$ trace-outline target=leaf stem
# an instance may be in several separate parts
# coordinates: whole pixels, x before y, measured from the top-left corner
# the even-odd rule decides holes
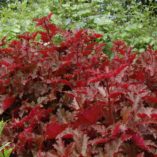
[[[108,94],[108,98],[109,110],[109,117],[110,115],[109,123],[111,124],[115,123],[114,115],[113,112],[114,112],[112,103],[109,96],[110,94],[109,86],[108,81],[107,79],[106,82],[106,89]]]

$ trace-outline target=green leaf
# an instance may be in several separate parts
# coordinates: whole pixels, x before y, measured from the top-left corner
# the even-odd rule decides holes
[[[9,142],[5,144],[0,147],[0,157],[10,157],[11,153],[13,149],[14,148],[5,148],[7,147],[11,144]]]
[[[1,146],[0,148],[0,152],[5,149],[5,147],[9,146],[10,144],[10,142],[7,142],[7,143]]]
[[[109,25],[113,24],[113,21],[107,17],[105,16],[101,16],[103,17],[96,18],[94,19],[94,23],[98,25]]]
[[[10,156],[13,149],[14,148],[10,148],[8,149],[4,149],[4,157],[9,157]]]
[[[4,121],[0,121],[0,137],[2,134],[2,132],[5,125],[5,122]]]
[[[0,157],[4,157],[3,153],[1,151],[0,153]]]
[[[15,25],[17,26],[13,28],[12,31],[16,33],[18,33],[22,30],[20,30],[20,26],[19,25]]]

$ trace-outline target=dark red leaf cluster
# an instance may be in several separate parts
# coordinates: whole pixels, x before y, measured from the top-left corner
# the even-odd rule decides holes
[[[44,29],[33,33],[27,32],[17,37],[19,38],[8,43],[4,37],[0,43],[0,117],[7,121],[0,143],[10,142],[14,148],[11,156],[18,157],[31,157],[35,156],[40,157],[99,157],[103,156],[112,157],[118,157],[157,156],[157,78],[157,51],[152,50],[150,47],[142,54],[138,56],[122,41],[117,41],[113,43],[113,49],[114,56],[111,60],[103,51],[105,44],[96,41],[103,36],[88,30],[78,30],[76,31],[62,30],[50,22],[52,14],[49,15],[35,20],[38,26]],[[57,37],[61,39],[58,43],[54,42]]]

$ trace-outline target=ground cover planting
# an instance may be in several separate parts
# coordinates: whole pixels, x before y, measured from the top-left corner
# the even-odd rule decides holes
[[[7,35],[9,40],[15,39],[17,35],[23,33],[27,31],[32,32],[36,30],[32,22],[32,18],[36,18],[47,15],[51,11],[53,12],[54,16],[52,20],[54,23],[65,29],[73,30],[83,28],[92,29],[102,34],[103,34],[102,41],[108,43],[105,48],[108,54],[111,55],[110,49],[113,41],[119,39],[123,39],[127,43],[132,46],[141,53],[145,49],[148,44],[157,49],[156,44],[157,46],[157,23],[156,19],[157,7],[157,2],[150,0],[99,0],[78,0],[76,1],[66,0],[10,0],[2,0],[8,2],[0,6],[0,38]]]
[[[157,156],[157,111],[156,107],[157,99],[157,73],[156,69],[157,63],[157,51],[148,46],[145,52],[139,55],[135,52],[122,40],[118,40],[113,43],[112,49],[113,57],[109,58],[103,51],[105,47],[109,43],[98,42],[102,37],[102,35],[86,29],[74,30],[64,30],[51,23],[52,12],[48,15],[34,20],[39,30],[32,33],[28,32],[18,35],[17,39],[8,42],[5,36],[0,43],[0,119],[6,121],[1,135],[0,142],[1,146],[7,144],[6,149],[13,149],[10,157],[105,157],[152,157]]]

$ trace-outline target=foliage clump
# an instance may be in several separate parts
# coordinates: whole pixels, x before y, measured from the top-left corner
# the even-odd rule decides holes
[[[18,40],[14,40],[9,43],[3,38],[0,44],[0,107],[1,110],[0,117],[8,121],[4,128],[3,134],[0,140],[1,145],[9,141],[13,148],[12,156],[30,157],[34,156],[41,157],[47,156],[58,157],[91,157],[93,156],[98,157],[105,156],[114,157],[124,156],[133,157],[152,156],[157,155],[156,149],[157,149],[156,131],[157,109],[156,110],[157,96],[156,86],[157,80],[157,74],[156,70],[157,62],[157,52],[150,47],[142,54],[138,57],[124,42],[119,40],[114,42],[112,51],[115,54],[111,60],[103,53],[104,43],[98,43],[97,39],[102,37],[102,35],[83,29],[75,31],[63,30],[50,22],[52,14],[35,20],[37,26],[42,27],[42,30],[32,33],[27,32],[18,36]]]
[[[72,30],[83,28],[89,28],[103,34],[102,41],[109,43],[105,48],[108,53],[112,53],[109,50],[114,40],[121,39],[130,45],[134,47],[134,49],[139,50],[140,53],[143,52],[147,45],[149,44],[157,50],[157,24],[156,15],[157,2],[150,0],[150,3],[146,5],[145,4],[148,0],[113,0],[115,1],[107,0],[91,0],[93,1],[81,0],[74,1],[68,0],[21,0],[23,1],[16,0],[12,1],[10,0],[6,7],[2,7],[0,11],[0,30],[1,32],[0,37],[7,35],[10,40],[15,39],[17,34],[22,33],[26,31],[32,32],[36,30],[31,20],[32,18],[36,18],[47,15],[51,10],[54,14],[54,18],[52,19],[55,24],[59,25],[64,28]]]

